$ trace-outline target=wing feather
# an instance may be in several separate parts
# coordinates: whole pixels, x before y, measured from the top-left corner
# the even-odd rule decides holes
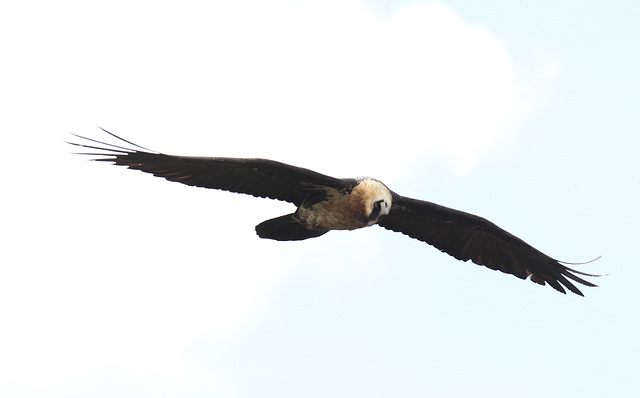
[[[136,148],[131,148],[107,143],[93,139],[80,136],[75,137],[90,141],[93,145],[68,142],[73,145],[98,151],[80,153],[97,157],[92,160],[108,162],[144,172],[176,182],[192,186],[216,189],[291,202],[298,206],[312,193],[317,194],[318,188],[328,187],[339,189],[346,189],[348,184],[343,180],[318,173],[311,170],[265,159],[251,158],[200,157],[168,155],[144,148],[104,130],[108,134]]]
[[[565,293],[565,288],[580,296],[584,295],[569,279],[584,285],[592,287],[596,285],[575,275],[596,276],[573,270],[536,249],[519,238],[502,229],[484,218],[429,202],[405,197],[393,193],[393,203],[390,213],[378,222],[380,226],[393,231],[399,232],[429,244],[459,260],[468,261],[524,279],[530,276],[532,281],[543,285],[547,283],[560,292]]]

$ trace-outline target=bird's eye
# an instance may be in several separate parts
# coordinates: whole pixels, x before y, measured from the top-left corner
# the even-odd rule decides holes
[[[379,209],[381,206],[381,202],[379,201],[377,203],[376,201],[373,205],[375,210],[376,209]]]

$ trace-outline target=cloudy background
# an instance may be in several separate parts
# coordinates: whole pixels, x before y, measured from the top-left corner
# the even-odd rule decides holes
[[[0,6],[0,91],[3,183],[0,264],[0,396],[13,397],[155,396],[160,397],[389,397],[496,397],[637,397],[640,368],[637,232],[639,193],[639,4],[619,1],[540,1],[527,5],[498,1],[464,1],[246,0],[230,2],[60,1],[9,2]],[[319,239],[284,243],[258,239],[253,228],[258,222],[293,211],[289,204],[183,186],[71,155],[70,133],[110,140],[97,125],[152,149],[176,154],[273,158],[339,177],[368,175],[381,179],[397,192],[482,215],[556,258],[576,262],[603,257],[579,269],[609,275],[598,279],[599,288],[583,288],[584,299],[450,258],[427,245],[380,228],[330,233]]]

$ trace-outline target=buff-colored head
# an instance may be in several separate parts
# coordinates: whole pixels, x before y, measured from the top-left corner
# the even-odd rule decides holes
[[[391,208],[392,202],[392,195],[388,188],[380,182],[372,179],[364,179],[359,185],[354,188],[354,193],[360,200],[360,206],[362,206],[363,214],[365,221],[368,225],[374,225],[382,217],[388,214]]]

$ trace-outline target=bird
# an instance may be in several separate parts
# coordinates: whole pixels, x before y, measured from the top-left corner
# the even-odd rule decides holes
[[[371,177],[348,178],[335,178],[312,170],[262,158],[203,157],[170,155],[145,148],[100,128],[118,141],[117,145],[75,134],[71,134],[84,141],[66,143],[92,151],[75,153],[93,156],[92,160],[123,166],[187,185],[220,190],[289,202],[296,206],[295,212],[261,222],[254,228],[259,237],[279,241],[297,241],[321,236],[332,230],[353,230],[375,225],[422,241],[459,260],[473,263],[543,285],[547,284],[565,295],[566,289],[580,296],[584,296],[573,282],[590,287],[598,286],[580,277],[599,277],[567,267],[586,263],[570,263],[557,260],[543,253],[521,239],[482,217],[427,201],[407,197],[397,194],[380,181]]]

